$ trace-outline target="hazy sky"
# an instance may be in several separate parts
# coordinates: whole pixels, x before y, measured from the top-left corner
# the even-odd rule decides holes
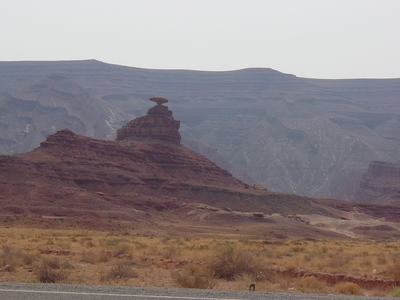
[[[108,63],[155,69],[183,69],[221,71],[255,67],[266,67],[301,77],[322,78],[400,78],[400,0],[246,0],[55,0],[0,0],[0,61],[41,60],[70,60],[95,59]]]

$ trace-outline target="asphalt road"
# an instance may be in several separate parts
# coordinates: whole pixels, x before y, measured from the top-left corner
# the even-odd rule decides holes
[[[240,300],[248,299],[253,300],[269,299],[280,300],[306,299],[311,300],[323,299],[328,300],[351,300],[349,299],[359,300],[364,299],[373,300],[394,299],[389,297],[342,296],[334,295],[325,295],[294,293],[275,293],[262,291],[260,292],[208,290],[184,289],[148,288],[125,287],[105,286],[45,284],[0,283],[0,300],[14,300],[18,299],[35,300],[101,300],[112,299],[120,300],[133,299],[156,300]]]

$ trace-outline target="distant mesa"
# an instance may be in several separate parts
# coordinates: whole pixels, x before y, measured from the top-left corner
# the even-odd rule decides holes
[[[160,141],[169,142],[175,144],[180,144],[181,138],[179,131],[180,121],[175,120],[172,116],[172,111],[169,110],[167,106],[161,105],[168,102],[167,98],[159,97],[151,97],[149,100],[157,103],[157,105],[149,109],[146,116],[140,117],[132,120],[120,129],[117,132],[117,136],[116,140],[119,141],[125,140],[150,142],[155,141]]]

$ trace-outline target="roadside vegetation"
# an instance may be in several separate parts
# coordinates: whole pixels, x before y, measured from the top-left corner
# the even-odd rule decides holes
[[[400,297],[399,288],[395,280],[400,281],[400,241],[383,241],[377,242],[342,240],[249,240],[232,237],[168,237],[150,233],[140,234],[133,230],[129,232],[115,232],[14,228],[2,228],[0,232],[0,281],[56,283],[54,282],[93,284],[167,287],[230,289],[245,290],[254,282],[257,290],[366,295],[385,295]]]

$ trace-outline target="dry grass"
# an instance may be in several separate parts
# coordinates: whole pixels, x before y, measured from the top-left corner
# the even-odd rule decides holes
[[[249,274],[254,275],[258,273],[256,262],[253,254],[240,248],[237,248],[234,244],[221,247],[217,248],[213,258],[209,264],[209,267],[213,274],[218,278],[223,278],[229,280],[234,280],[244,274]]]
[[[35,269],[36,276],[38,281],[44,283],[53,283],[62,282],[66,281],[69,274],[69,269],[72,267],[67,260],[62,260],[57,257],[43,257],[37,265]]]
[[[335,285],[335,289],[338,293],[342,294],[355,295],[361,295],[363,294],[360,287],[356,284],[351,282],[342,282]]]
[[[183,269],[179,271],[172,273],[172,277],[174,281],[179,287],[188,288],[208,289],[212,289],[215,285],[215,281],[213,275],[207,267],[205,267],[190,263],[190,264],[185,265]]]
[[[136,278],[138,277],[138,273],[133,267],[132,263],[130,262],[118,261],[115,265],[111,266],[111,267],[106,276],[101,278],[101,281],[104,281],[105,279],[109,280],[128,279],[132,278]]]
[[[389,280],[400,279],[400,242],[367,242],[343,240],[324,241],[298,240],[245,240],[232,236],[215,238],[199,237],[170,237],[141,234],[133,231],[120,233],[116,232],[12,228],[3,228],[0,232],[0,281],[41,282],[57,282],[146,286],[230,289],[248,289],[249,283],[256,283],[256,290],[272,290],[281,291],[290,290],[302,292],[354,294],[383,295],[398,295],[398,288],[366,290],[354,283],[348,282],[330,284],[312,275],[318,273],[344,274],[365,279],[374,278]],[[295,278],[280,275],[273,270],[307,271],[311,275]]]

